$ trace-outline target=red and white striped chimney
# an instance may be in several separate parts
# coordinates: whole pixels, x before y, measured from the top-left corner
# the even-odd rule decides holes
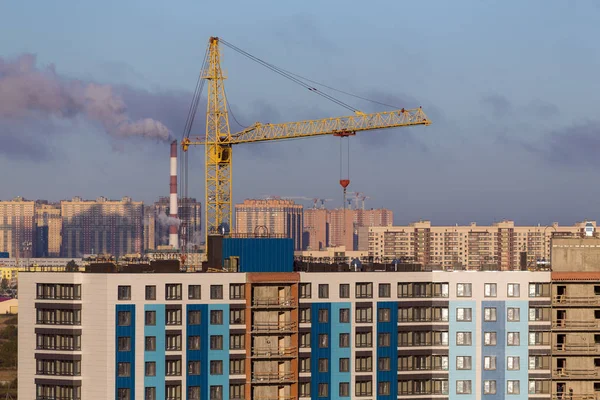
[[[171,143],[170,158],[170,216],[171,218],[169,228],[169,245],[176,249],[179,247],[178,238],[178,224],[176,224],[178,211],[177,190],[177,142],[176,140]]]

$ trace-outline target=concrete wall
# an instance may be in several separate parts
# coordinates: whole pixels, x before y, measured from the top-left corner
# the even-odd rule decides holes
[[[552,270],[555,272],[598,272],[600,264],[600,239],[592,237],[584,237],[586,238],[553,239],[552,244]]]

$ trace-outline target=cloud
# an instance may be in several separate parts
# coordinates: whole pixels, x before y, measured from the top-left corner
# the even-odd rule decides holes
[[[502,95],[496,94],[490,94],[482,97],[481,101],[483,105],[487,107],[491,110],[495,117],[501,117],[506,116],[510,111],[511,113],[512,106],[508,99]]]
[[[529,104],[527,108],[528,111],[539,117],[548,118],[559,115],[560,111],[559,107],[551,103],[536,99]]]
[[[312,49],[316,48],[328,52],[333,52],[338,50],[336,44],[328,38],[321,28],[319,24],[312,15],[304,13],[300,13],[278,19],[274,24],[276,25],[275,32],[275,37],[284,42],[287,47],[297,47],[301,45],[308,45]]]

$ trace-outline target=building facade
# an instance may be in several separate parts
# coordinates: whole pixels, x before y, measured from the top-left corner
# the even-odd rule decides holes
[[[28,201],[22,198],[18,197],[10,201],[0,201],[0,252],[8,252],[11,257],[33,257],[35,254],[35,247],[36,243],[35,236],[36,229],[35,228],[35,201]]]
[[[235,204],[235,233],[238,235],[258,235],[265,234],[281,236],[294,239],[294,250],[302,250],[303,228],[303,206],[294,202],[293,200],[277,199],[258,200],[254,199],[247,199],[241,204]]]
[[[19,397],[28,398],[101,399],[301,399],[337,398],[392,399],[550,399],[550,357],[550,272],[510,271],[476,272],[471,271],[429,272],[263,273],[146,274],[107,273],[21,273],[19,285]]]
[[[169,217],[170,213],[170,197],[160,197],[158,201],[154,203],[155,237],[154,248],[160,246],[169,244],[169,227],[173,224],[178,224],[179,238],[181,244],[182,240],[191,245],[200,245],[202,238],[201,232],[202,228],[201,209],[202,211],[201,203],[194,198],[188,198],[178,199],[178,220],[174,221]]]
[[[118,202],[101,197],[94,201],[86,200],[76,197],[69,201],[61,201],[62,231],[62,244],[61,257],[76,257],[80,258],[85,254],[111,254],[117,257],[126,254],[141,253],[143,244],[143,203],[133,201],[128,197],[124,197]]]
[[[144,245],[143,247],[144,251],[148,250],[152,250],[156,249],[156,220],[153,206],[144,206],[144,231],[143,235],[144,239]]]
[[[62,242],[62,220],[60,204],[43,204],[38,202],[36,205],[36,224],[38,233],[37,242],[44,248],[40,249],[37,245],[36,254],[37,257],[60,257],[60,254]]]
[[[343,246],[347,249],[352,250],[354,249],[354,230],[355,210],[339,208],[341,209],[335,209],[329,210],[328,216],[329,246],[334,247]]]
[[[328,210],[321,208],[311,208],[304,210],[303,245],[305,250],[319,251],[325,249],[329,243],[329,233]]]
[[[379,260],[405,259],[424,264],[440,265],[446,267],[455,267],[459,266],[469,269],[479,269],[485,266],[498,266],[505,270],[517,268],[524,264],[528,267],[540,260],[550,260],[550,247],[551,239],[566,237],[582,237],[587,227],[592,230],[594,236],[598,235],[595,221],[578,223],[572,226],[560,226],[556,223],[546,226],[515,226],[514,221],[504,221],[488,226],[477,226],[474,222],[467,226],[432,226],[430,221],[418,221],[407,226],[375,227],[368,228],[368,255]]]

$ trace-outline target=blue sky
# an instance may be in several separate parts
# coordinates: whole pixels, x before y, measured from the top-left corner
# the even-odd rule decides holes
[[[60,78],[112,85],[133,118],[153,118],[162,122],[179,138],[209,36],[220,36],[241,48],[276,65],[349,92],[407,108],[421,105],[433,121],[432,126],[363,133],[351,139],[351,190],[368,194],[367,206],[392,208],[397,224],[424,218],[439,224],[488,223],[508,217],[520,223],[572,223],[585,219],[598,219],[600,123],[597,108],[600,101],[599,3],[592,1],[371,1],[368,6],[355,7],[349,1],[231,1],[214,7],[203,1],[48,1],[0,2],[0,57],[8,62],[25,53],[35,53],[40,69],[52,64]],[[0,121],[0,199],[16,196],[57,200],[78,195],[88,198],[129,196],[148,202],[168,193],[168,146],[156,140],[140,138],[116,139],[85,118],[38,118],[34,121]],[[339,138],[323,138],[235,147],[234,154],[234,201],[268,195],[334,198],[332,205],[340,205]],[[348,114],[346,110],[326,101],[224,48],[223,65],[228,74],[227,93],[233,112],[243,126],[257,121],[280,122]],[[199,147],[190,152],[190,193],[203,200],[203,151]],[[382,108],[339,95],[342,100],[368,112]],[[193,133],[202,134],[204,113],[201,109]],[[240,129],[232,120],[231,131]]]

